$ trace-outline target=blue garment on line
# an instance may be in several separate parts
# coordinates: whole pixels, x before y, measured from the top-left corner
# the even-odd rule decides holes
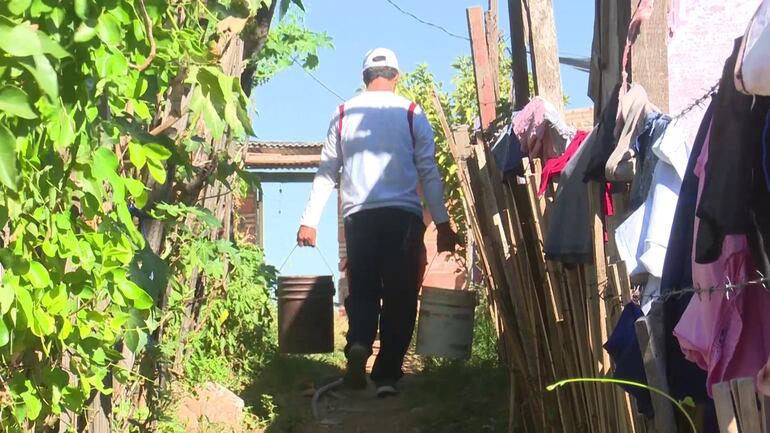
[[[616,368],[612,378],[646,384],[647,380],[644,368],[643,359],[636,334],[635,325],[636,320],[644,316],[640,306],[634,303],[627,303],[611,335],[603,347],[609,354]],[[621,385],[622,388],[636,399],[639,412],[651,419],[653,412],[649,391],[643,388],[632,386]]]
[[[650,150],[654,144],[661,139],[672,119],[667,115],[658,112],[654,112],[647,115],[644,128],[642,132],[631,145],[637,154],[637,158],[639,169],[635,176],[631,186],[629,207],[632,210],[639,208],[646,200],[651,187],[654,171],[658,161],[658,156]]]

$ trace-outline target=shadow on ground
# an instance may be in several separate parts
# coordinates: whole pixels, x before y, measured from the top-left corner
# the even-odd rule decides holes
[[[319,405],[322,415],[320,420],[314,420],[311,411],[311,391],[339,377],[342,373],[340,355],[318,357],[278,356],[270,363],[259,378],[244,391],[243,398],[263,420],[273,414],[272,420],[264,433],[506,433],[508,388],[506,371],[494,362],[448,363],[424,362],[403,380],[400,387],[401,393],[399,397],[385,400],[375,399],[373,389],[361,392],[339,390],[334,397],[328,395]],[[262,395],[272,396],[274,407],[264,401]]]
[[[342,373],[340,361],[334,355],[324,356],[301,356],[277,354],[265,367],[258,378],[245,388],[241,396],[248,407],[263,420],[270,420],[270,425],[266,428],[265,433],[286,433],[301,432],[303,425],[312,419],[311,406],[311,394],[315,388],[339,378]]]

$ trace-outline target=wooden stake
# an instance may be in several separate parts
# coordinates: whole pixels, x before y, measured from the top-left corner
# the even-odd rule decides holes
[[[490,67],[492,79],[495,101],[500,99],[499,56],[499,42],[498,17],[497,12],[491,10],[485,13],[486,33],[486,39],[489,55]]]
[[[522,0],[508,0],[512,56],[512,82],[513,104],[515,110],[520,110],[528,103],[530,98],[529,85],[528,57],[526,51],[525,34],[522,5]]]
[[[474,73],[478,97],[479,110],[482,130],[486,130],[492,123],[496,116],[494,84],[487,45],[484,27],[484,20],[482,7],[472,7],[467,9],[467,18],[471,44],[471,50],[474,66]]]
[[[740,378],[731,382],[733,389],[733,393],[736,398],[736,406],[738,413],[742,432],[759,432],[762,430],[759,409],[757,403],[757,397],[753,380],[750,378]]]
[[[739,433],[737,420],[735,412],[729,382],[720,382],[712,386],[712,392],[716,410],[720,433]]]
[[[656,346],[652,340],[655,336],[650,333],[650,327],[647,317],[640,317],[635,324],[636,332],[643,358],[648,385],[668,394],[668,387],[663,364],[661,354],[656,353]],[[677,433],[672,403],[664,397],[656,393],[650,392],[653,408],[655,414],[654,421],[657,433]]]
[[[525,0],[529,8],[529,14],[532,31],[535,35],[531,41],[533,70],[536,76],[536,93],[545,98],[555,106],[559,112],[563,112],[563,98],[560,74],[556,28],[552,0]]]

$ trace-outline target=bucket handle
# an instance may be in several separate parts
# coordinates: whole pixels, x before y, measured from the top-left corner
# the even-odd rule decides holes
[[[420,283],[419,287],[422,287],[425,279],[426,279],[429,272],[435,260],[439,256],[438,250],[433,256],[431,260],[425,270],[422,277],[422,281]],[[460,290],[464,291],[467,290],[471,290],[470,285],[471,276],[470,275],[470,270],[466,268],[466,284]],[[453,257],[456,253],[452,253]]]
[[[334,279],[335,272],[320,249],[321,248],[313,247],[319,254],[324,264],[330,272]],[[281,273],[284,268],[298,247],[299,246],[295,244],[293,248],[288,255],[281,265],[278,269],[278,272]]]

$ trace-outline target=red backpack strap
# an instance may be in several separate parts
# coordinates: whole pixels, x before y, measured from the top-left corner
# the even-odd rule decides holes
[[[341,137],[343,124],[344,110],[344,103],[339,105],[338,109],[339,113],[338,124],[338,135],[337,133],[338,142],[341,142]]]
[[[408,109],[408,121],[411,139],[412,139],[413,149],[415,146],[415,139],[413,126],[414,120],[414,116],[417,105],[415,102],[411,102]]]

